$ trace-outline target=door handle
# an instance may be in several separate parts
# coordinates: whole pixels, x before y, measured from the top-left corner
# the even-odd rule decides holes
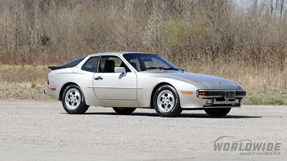
[[[98,77],[93,79],[97,80],[102,80],[104,79],[100,76],[99,75]]]

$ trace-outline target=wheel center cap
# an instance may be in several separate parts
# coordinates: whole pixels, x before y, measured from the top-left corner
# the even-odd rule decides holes
[[[165,98],[164,101],[164,103],[168,103],[168,98]]]

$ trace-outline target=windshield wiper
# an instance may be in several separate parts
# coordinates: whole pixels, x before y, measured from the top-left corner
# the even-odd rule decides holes
[[[181,69],[171,68],[162,68],[160,69],[167,70],[179,70]]]
[[[150,68],[145,68],[141,69],[142,71],[150,69],[160,69],[161,71],[162,67],[148,67]]]
[[[167,70],[179,70],[181,69],[171,68],[170,66],[170,68],[156,67],[151,67],[147,68],[143,68],[142,71],[150,69],[154,69]]]

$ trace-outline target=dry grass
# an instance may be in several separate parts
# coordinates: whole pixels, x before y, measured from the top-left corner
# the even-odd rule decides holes
[[[48,74],[50,70],[45,66],[30,66],[28,65],[23,67],[21,66],[16,66],[2,65],[0,68],[0,99],[36,99],[34,100],[43,99],[51,99],[51,98],[43,94],[43,89],[46,88],[46,84],[47,74]]]
[[[218,76],[229,79],[238,83],[247,91],[247,95],[244,100],[242,104],[264,104],[287,105],[287,69],[286,67],[283,69],[279,66],[274,65],[273,67],[263,65],[259,63],[253,65],[252,60],[246,61],[241,61],[223,60],[225,59],[213,61],[208,59],[208,56],[198,61],[194,61],[182,63],[181,67],[190,72],[199,73]]]
[[[219,76],[232,80],[242,85],[245,90],[247,90],[248,95],[244,100],[243,104],[267,104],[286,105],[287,103],[286,87],[287,81],[287,74],[286,70],[283,71],[265,68],[259,69],[238,64],[234,63],[213,64],[209,64],[205,62],[187,62],[180,66],[189,72],[200,73]],[[51,98],[43,94],[43,89],[46,88],[46,82],[47,74],[51,71],[45,66],[24,66],[24,68],[21,66],[12,66],[4,65],[0,67],[0,99],[29,99],[42,100],[51,99]]]
[[[213,75],[229,79],[238,83],[246,90],[250,93],[255,93],[278,94],[287,94],[287,67],[283,67],[283,70],[281,65],[275,64],[271,66],[272,59],[265,59],[271,61],[268,63],[260,63],[255,60],[243,60],[236,56],[232,57],[224,56],[216,56],[212,58],[209,56],[203,55],[199,58],[176,59],[172,57],[170,61],[179,67],[189,72]],[[165,59],[169,59],[168,55],[164,55]]]
[[[42,85],[40,82],[38,83],[27,82],[23,83],[8,83],[6,82],[2,83],[1,81],[0,92],[0,99],[25,99],[44,100],[51,100],[52,98],[48,96],[47,96],[43,93],[43,89],[47,86],[46,85]]]
[[[285,71],[281,71],[277,69],[264,68],[258,69],[251,66],[245,66],[241,64],[225,63],[214,65],[206,65],[202,67],[199,63],[193,63],[194,68],[191,66],[187,67],[187,71],[190,71],[196,73],[200,73],[222,77],[232,80],[240,84],[246,90],[251,93],[255,93],[286,94],[287,92],[287,73],[285,69]]]
[[[230,0],[213,1],[209,0],[195,0],[165,1],[149,0],[145,1],[125,0],[121,1],[115,0],[103,0],[91,1],[73,0],[65,1],[51,0],[47,2],[41,1],[20,1],[6,0],[0,7],[0,74],[1,89],[5,94],[1,93],[1,97],[18,97],[20,89],[26,88],[37,94],[41,93],[30,87],[32,83],[36,87],[44,88],[49,69],[45,66],[53,64],[61,64],[87,54],[109,51],[133,51],[157,53],[176,65],[190,72],[214,75],[230,79],[242,85],[255,99],[249,99],[246,103],[259,98],[269,99],[273,96],[284,100],[287,92],[287,45],[287,26],[286,5],[285,1],[277,1],[282,8],[275,6],[268,0],[256,1],[246,4],[245,8]],[[26,98],[25,93],[18,98]]]
[[[23,83],[30,82],[34,83],[37,82],[42,84],[46,83],[47,75],[50,71],[51,70],[46,67],[48,66],[36,66],[26,65],[22,67],[22,66],[17,65],[11,66],[13,65],[4,65],[0,66],[0,74],[1,72],[0,82],[13,83]]]

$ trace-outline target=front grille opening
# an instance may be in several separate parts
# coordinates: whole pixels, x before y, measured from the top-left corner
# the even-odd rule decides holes
[[[225,93],[221,91],[209,91],[209,96],[224,96]]]
[[[245,96],[246,95],[246,91],[236,91],[236,95],[241,95]]]
[[[225,98],[216,98],[216,101],[225,101]],[[228,99],[228,101],[235,101],[235,99]]]

